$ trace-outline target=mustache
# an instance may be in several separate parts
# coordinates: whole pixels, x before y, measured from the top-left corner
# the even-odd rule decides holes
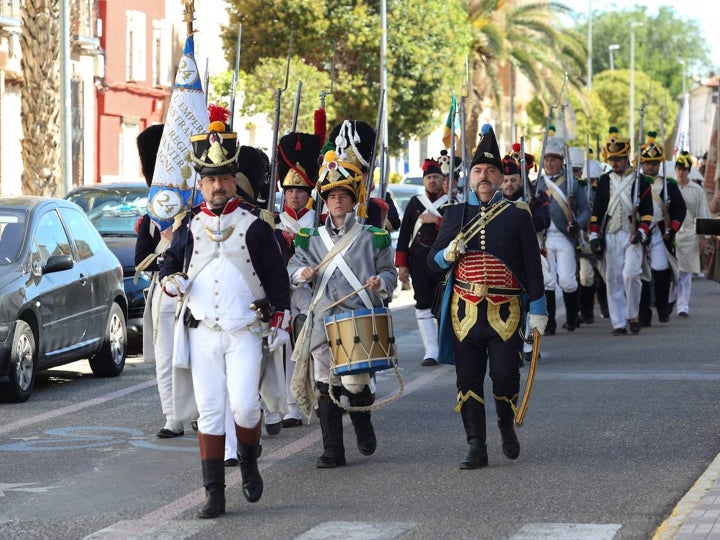
[[[226,190],[222,189],[216,189],[218,190],[213,190],[212,195],[212,196],[219,195],[227,195],[227,194]]]

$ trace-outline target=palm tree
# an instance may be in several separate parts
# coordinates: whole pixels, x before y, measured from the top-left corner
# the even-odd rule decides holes
[[[585,70],[586,50],[582,36],[570,29],[562,27],[561,15],[570,15],[574,12],[563,3],[551,1],[541,1],[525,3],[520,0],[468,0],[468,13],[473,31],[472,57],[471,62],[472,92],[469,98],[467,126],[468,144],[472,147],[476,142],[479,120],[486,99],[493,99],[499,112],[503,110],[500,106],[503,90],[498,78],[499,70],[509,65],[523,75],[532,87],[534,93],[546,107],[556,101],[566,74],[568,75],[570,85],[580,89],[584,83],[582,76]]]
[[[21,65],[24,79],[21,95],[21,121],[23,128],[22,152],[23,170],[21,181],[23,193],[37,195],[54,196],[60,184],[60,114],[61,110],[59,61],[60,43],[60,31],[59,2],[55,0],[24,0],[21,6],[21,28],[20,41],[22,53]]]

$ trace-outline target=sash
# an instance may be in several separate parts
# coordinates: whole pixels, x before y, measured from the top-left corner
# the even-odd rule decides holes
[[[313,223],[314,219],[314,215],[310,212],[304,214],[298,221],[285,212],[284,212],[279,215],[281,223],[284,227],[284,229],[295,234],[300,228],[307,227],[311,227]],[[308,219],[304,219],[307,215]],[[302,221],[306,221],[306,223],[302,223]]]
[[[445,204],[448,200],[447,194],[444,194],[433,202],[432,203],[424,193],[416,196],[417,200],[421,203],[428,212],[440,217],[441,217],[439,210],[440,207]],[[415,222],[411,238],[410,239],[409,245],[411,245],[418,233],[422,223],[418,216]]]
[[[568,207],[568,203],[566,195],[561,189],[559,184],[557,184],[552,180],[548,178],[544,178],[545,185],[550,195],[556,202],[558,204],[565,215],[568,215],[569,211]],[[563,175],[563,181],[565,178]]]

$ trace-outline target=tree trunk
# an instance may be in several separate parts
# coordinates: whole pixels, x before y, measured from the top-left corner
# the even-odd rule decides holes
[[[61,136],[60,114],[61,110],[60,74],[59,69],[60,35],[59,0],[24,0],[21,6],[22,30],[20,36],[22,54],[21,65],[24,79],[21,95],[21,121],[23,130],[22,149],[23,170],[21,181],[23,194],[30,195],[55,196],[59,187],[62,183],[60,162]]]

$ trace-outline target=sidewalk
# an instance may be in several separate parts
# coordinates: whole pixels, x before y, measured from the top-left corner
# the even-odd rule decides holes
[[[657,530],[653,540],[720,540],[720,453],[687,493],[678,503],[673,512]]]

